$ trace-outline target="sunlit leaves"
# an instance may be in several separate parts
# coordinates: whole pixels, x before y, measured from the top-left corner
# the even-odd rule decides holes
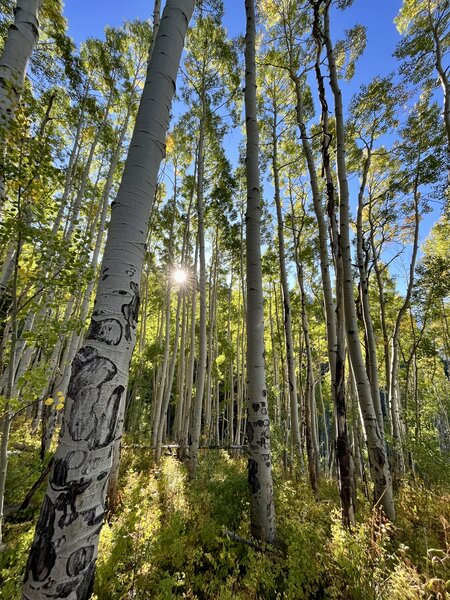
[[[436,86],[437,80],[434,76],[438,54],[445,67],[450,41],[450,4],[445,0],[403,0],[403,4],[395,20],[396,27],[403,38],[396,48],[395,56],[403,60],[401,72],[409,82],[418,83],[423,82],[432,87]]]
[[[348,81],[352,79],[355,73],[355,69],[357,61],[364,52],[366,45],[366,28],[361,25],[356,25],[345,32],[346,36],[344,40],[337,42],[335,48],[335,60],[340,72],[340,76],[345,78]]]

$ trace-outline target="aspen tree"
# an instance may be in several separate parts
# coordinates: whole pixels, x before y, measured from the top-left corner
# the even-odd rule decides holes
[[[375,503],[380,503],[389,519],[395,520],[395,510],[391,478],[385,445],[379,426],[372,398],[369,380],[363,359],[359,335],[353,285],[353,274],[350,237],[350,194],[348,184],[345,151],[346,145],[342,95],[338,78],[333,45],[330,32],[330,20],[329,13],[331,0],[325,0],[324,15],[323,37],[327,55],[330,84],[333,93],[336,124],[336,153],[339,194],[339,245],[342,259],[343,277],[343,292],[346,338],[350,361],[356,383],[361,410],[364,420],[370,463],[374,484]]]
[[[149,222],[159,166],[163,156],[175,83],[186,31],[194,6],[194,1],[168,0],[162,18],[148,72],[120,187],[112,209],[111,219],[91,323],[85,342],[74,360],[58,448],[26,568],[23,598],[33,600],[76,596],[80,600],[87,600],[92,593],[99,537],[105,510],[105,499],[114,441],[121,403],[126,391],[129,364],[136,337],[136,325],[139,307],[139,288]]]
[[[261,216],[261,198],[259,168],[259,138],[256,106],[256,71],[255,58],[256,24],[254,0],[245,0],[246,17],[245,56],[245,85],[246,149],[247,204],[246,221],[247,293],[247,425],[248,451],[248,477],[251,495],[251,530],[253,535],[262,541],[271,543],[275,542],[275,509],[274,509],[268,402],[265,377],[264,334],[264,317],[262,279],[260,222]]]
[[[7,39],[0,60],[0,139],[3,139],[8,126],[13,118],[20,99],[29,60],[38,40],[39,32],[38,14],[42,0],[17,0],[14,16],[14,23],[9,29]]]

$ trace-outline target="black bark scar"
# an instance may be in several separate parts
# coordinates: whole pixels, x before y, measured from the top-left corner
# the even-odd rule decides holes
[[[119,320],[112,318],[96,321],[92,319],[89,329],[86,336],[86,339],[92,339],[110,345],[117,346],[120,342],[122,338],[123,328]]]
[[[128,304],[124,304],[121,309],[123,314],[126,321],[125,328],[125,339],[130,342],[132,340],[131,333],[131,329],[135,329],[138,319],[140,302],[139,289],[139,285],[134,282],[130,282],[130,287],[133,293],[132,299]]]
[[[40,582],[45,580],[51,572],[56,560],[56,553],[54,544],[52,540],[54,532],[55,507],[48,496],[46,494],[36,530],[36,535],[37,541],[34,542],[31,549],[26,568],[25,581],[29,580],[30,570],[34,581]]]
[[[73,363],[71,381],[69,387],[68,394],[73,400],[68,426],[70,435],[74,441],[87,441],[89,449],[93,449],[98,442],[98,418],[95,412],[96,407],[100,398],[102,386],[116,375],[117,369],[113,362],[99,354],[94,348],[87,346],[79,351]],[[100,416],[100,420],[105,417]]]
[[[252,494],[256,494],[260,490],[261,486],[259,480],[257,476],[258,470],[258,466],[257,462],[253,459],[249,459],[248,464],[248,482],[250,485]]]

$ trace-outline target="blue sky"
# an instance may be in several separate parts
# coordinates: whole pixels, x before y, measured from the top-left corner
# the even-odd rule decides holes
[[[345,106],[361,85],[369,83],[376,75],[386,75],[398,68],[398,63],[393,59],[392,54],[400,37],[393,22],[402,4],[402,0],[355,0],[353,6],[344,11],[334,11],[332,18],[332,32],[335,39],[342,37],[345,30],[360,22],[367,27],[367,46],[363,56],[358,60],[355,76],[351,82],[342,85]],[[66,0],[64,13],[69,23],[69,33],[78,44],[89,36],[102,37],[104,26],[120,26],[124,20],[143,19],[150,19],[153,9],[153,0]],[[244,0],[224,0],[225,13],[224,22],[230,37],[243,34],[245,26]],[[431,226],[439,215],[427,215],[422,225],[422,239],[426,236]],[[236,131],[228,137],[231,144],[235,148],[238,135]],[[402,279],[404,266],[400,263],[393,270]],[[357,188],[357,179],[350,182],[353,194]],[[408,251],[403,259],[407,259]]]
[[[367,47],[357,66],[356,74],[352,81],[342,87],[346,105],[353,94],[359,89],[360,85],[368,83],[377,75],[385,75],[394,70],[396,65],[392,55],[396,44],[400,38],[393,21],[402,4],[402,0],[356,0],[351,8],[344,11],[335,11],[332,17],[332,30],[335,40],[343,35],[344,30],[359,22],[367,27]],[[66,0],[64,13],[69,23],[69,33],[78,43],[91,36],[102,37],[104,26],[120,26],[124,20],[143,19],[150,19],[153,9],[153,0]],[[224,0],[225,12],[224,23],[231,37],[243,34],[245,26],[244,0]]]
[[[368,30],[368,45],[364,56],[359,64],[353,85],[358,87],[360,83],[368,82],[375,75],[381,73],[385,74],[394,68],[394,62],[391,56],[396,43],[399,39],[393,20],[401,5],[401,0],[356,0],[352,7],[343,12],[337,11],[333,18],[333,30],[336,36],[356,22],[364,24]],[[150,18],[153,8],[152,0],[66,0],[64,12],[69,22],[69,33],[78,43],[90,36],[101,36],[105,25],[115,26],[120,25],[124,19],[131,20],[137,18],[143,19]],[[231,37],[243,33],[245,25],[244,0],[224,0],[225,10],[224,22]]]

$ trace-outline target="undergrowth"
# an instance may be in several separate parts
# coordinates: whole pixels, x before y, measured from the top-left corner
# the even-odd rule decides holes
[[[450,597],[450,493],[445,487],[428,488],[416,481],[403,484],[397,496],[398,519],[393,526],[361,500],[358,507],[360,520],[351,533],[341,526],[336,485],[326,480],[321,485],[319,499],[314,498],[305,481],[288,479],[282,472],[275,472],[275,496],[277,519],[277,547],[262,550],[229,538],[226,532],[232,532],[244,540],[249,540],[249,507],[245,459],[231,457],[224,451],[211,450],[203,454],[195,481],[189,481],[184,465],[171,456],[165,456],[159,466],[154,466],[150,454],[126,450],[122,460],[118,512],[107,521],[102,530],[94,595],[94,600],[159,599],[275,600],[280,599],[418,600],[425,599],[443,600]],[[20,598],[20,585],[38,506],[21,518],[7,520],[5,530],[7,549],[0,557],[1,597],[7,600]]]

